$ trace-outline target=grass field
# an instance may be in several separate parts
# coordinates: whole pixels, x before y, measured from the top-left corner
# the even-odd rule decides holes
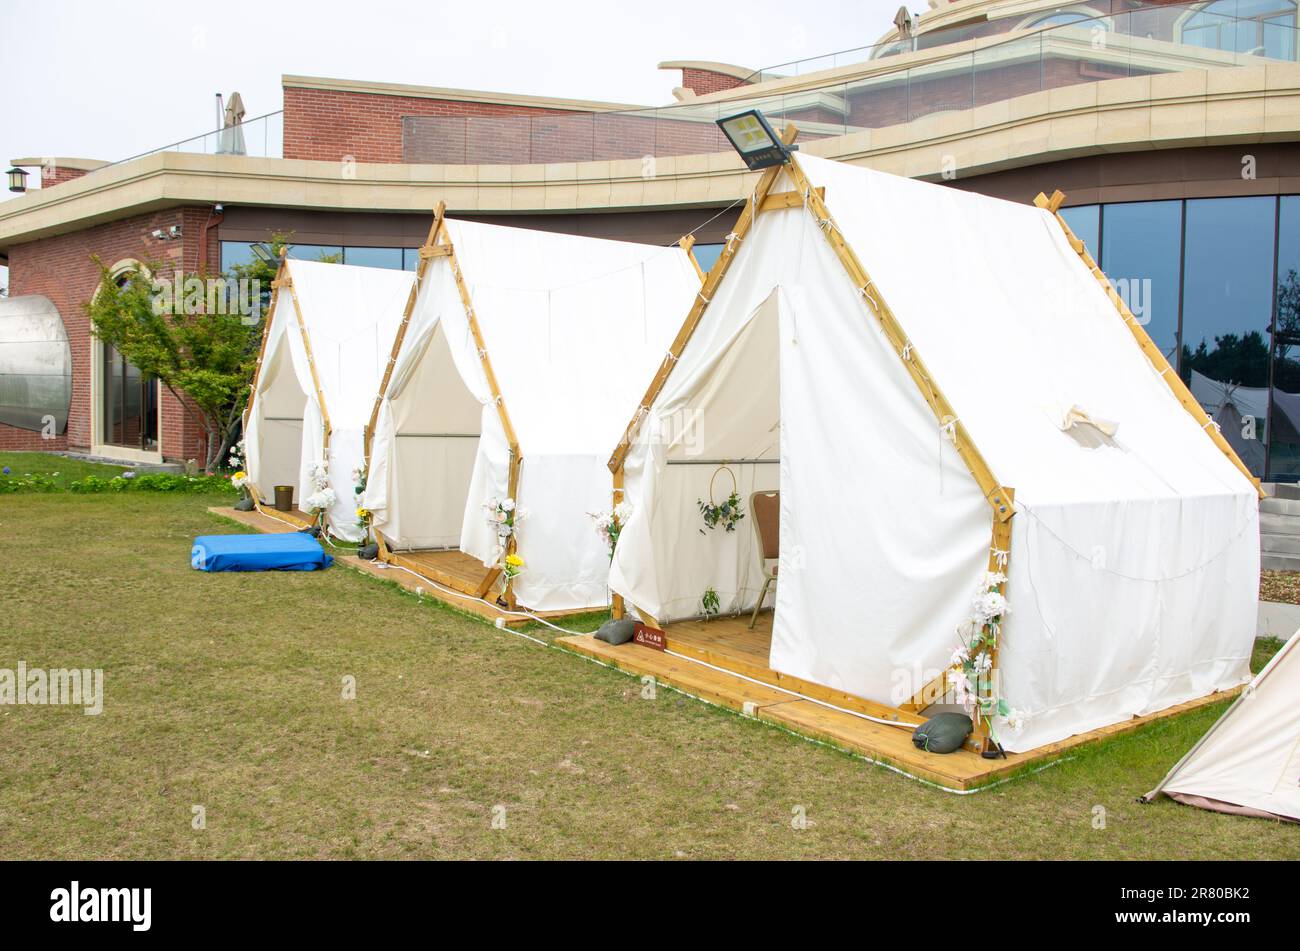
[[[120,466],[88,462],[54,454],[26,452],[0,452],[0,479],[8,478],[19,479],[31,476],[47,476],[64,485],[72,481],[91,476],[108,479],[118,476],[129,470]],[[11,471],[8,476],[3,475],[4,467]]]
[[[1135,802],[1215,720],[1222,704],[1089,748],[1056,767],[968,797],[941,792],[842,753],[661,689],[656,700],[641,700],[640,683],[617,672],[471,620],[345,568],[307,574],[203,574],[189,569],[189,543],[195,534],[240,530],[204,511],[219,498],[142,494],[0,496],[0,555],[5,609],[0,631],[0,667],[103,667],[106,701],[99,717],[66,707],[0,706],[0,854],[8,858],[891,858],[1300,858],[1300,827],[1210,813],[1165,801],[1145,807]],[[342,699],[344,677],[356,678],[356,699]],[[207,827],[194,829],[194,806],[203,807]],[[804,829],[791,824],[799,808],[808,817]]]

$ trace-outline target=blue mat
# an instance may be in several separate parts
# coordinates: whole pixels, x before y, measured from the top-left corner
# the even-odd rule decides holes
[[[304,533],[293,532],[278,534],[241,534],[200,536],[195,539],[191,554],[191,566],[198,570],[211,572],[228,571],[308,571],[326,568],[334,562],[332,556],[326,553],[315,539]]]

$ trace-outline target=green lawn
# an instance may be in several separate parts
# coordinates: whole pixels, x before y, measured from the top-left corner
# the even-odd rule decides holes
[[[48,453],[22,452],[0,452],[0,479],[21,479],[31,476],[43,476],[52,478],[61,485],[90,476],[108,479],[121,475],[129,469],[121,466],[93,463]],[[2,472],[6,467],[11,471],[7,476]]]
[[[0,854],[8,858],[201,858],[205,857],[652,858],[1300,858],[1300,827],[1210,813],[1164,801],[1147,807],[1134,803],[1215,720],[1221,704],[1082,751],[1061,765],[967,797],[946,794],[842,753],[662,689],[655,701],[641,699],[638,680],[480,623],[344,568],[309,574],[203,574],[189,569],[189,543],[195,534],[239,530],[204,511],[216,499],[165,493],[0,495],[0,553],[5,609],[0,631],[0,667],[103,667],[107,693],[102,716],[56,707],[0,707]],[[341,699],[343,677],[356,677],[356,700]],[[191,828],[195,805],[206,810],[206,829]],[[807,812],[807,828],[791,827],[796,806]],[[1105,810],[1105,828],[1094,828],[1098,806]]]

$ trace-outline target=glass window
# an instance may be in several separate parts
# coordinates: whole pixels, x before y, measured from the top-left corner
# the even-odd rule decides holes
[[[1191,46],[1291,60],[1295,55],[1294,37],[1296,22],[1296,3],[1292,0],[1217,0],[1206,4],[1183,21],[1181,29],[1181,42]]]
[[[415,271],[418,269],[419,257],[419,248],[407,248],[403,250],[403,269],[409,271]]]
[[[346,247],[343,251],[343,263],[350,265],[382,268],[403,269],[403,249],[399,248],[377,247]]]
[[[331,261],[338,264],[342,261],[344,250],[341,246],[299,244],[289,246],[287,256],[292,259],[319,261]]]
[[[701,268],[707,273],[718,260],[725,246],[722,242],[715,244],[696,244],[693,248],[693,253]]]
[[[1182,203],[1177,201],[1106,204],[1101,217],[1100,238],[1103,270],[1157,345],[1171,362],[1175,361],[1177,351],[1181,253]]]
[[[1074,233],[1078,237],[1084,241],[1089,251],[1096,259],[1099,253],[1100,241],[1100,208],[1097,204],[1065,208],[1061,208],[1061,215]]]
[[[1272,398],[1267,432],[1269,452],[1268,479],[1276,481],[1300,482],[1300,196],[1285,196],[1280,199],[1279,211],[1276,280],[1276,314],[1273,327]]]
[[[1201,404],[1219,424],[1224,436],[1255,475],[1264,476],[1269,372],[1269,332],[1273,299],[1274,238],[1276,199],[1271,196],[1188,200],[1186,213],[1181,375]]]
[[[223,273],[229,274],[235,265],[250,265],[255,259],[251,249],[251,243],[245,242],[221,241],[221,262],[220,266]]]

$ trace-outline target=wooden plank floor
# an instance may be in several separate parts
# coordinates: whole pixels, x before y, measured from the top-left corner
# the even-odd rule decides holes
[[[395,551],[391,553],[393,562],[419,573],[439,583],[464,593],[475,594],[489,571],[478,559],[458,550],[419,550],[415,551]]]
[[[359,559],[354,555],[331,550],[338,563],[378,578],[395,583],[408,590],[495,623],[499,620],[507,627],[523,627],[533,622],[530,617],[507,614],[493,606],[469,597],[459,597],[432,587],[427,579],[411,572],[377,562]],[[258,512],[239,512],[229,507],[211,507],[208,511],[265,533],[295,532],[297,528],[275,517]],[[536,616],[551,620],[585,612],[533,612]],[[482,565],[471,557],[458,553],[479,567],[478,580],[483,576]]]
[[[750,632],[747,619],[719,618],[709,622],[683,622],[666,626],[667,653],[633,644],[611,646],[588,635],[558,638],[557,644],[633,674],[654,676],[658,681],[714,703],[746,713],[802,735],[821,740],[950,789],[965,791],[1047,764],[1079,746],[1135,730],[1142,725],[1232,697],[1238,690],[1217,693],[1142,717],[1137,717],[1024,753],[1015,753],[989,761],[966,748],[949,754],[928,753],[913,746],[910,729],[873,722],[849,711],[871,712],[838,700],[863,700],[773,672],[766,666],[771,620],[770,613]],[[808,687],[820,688],[825,694],[810,692]]]

